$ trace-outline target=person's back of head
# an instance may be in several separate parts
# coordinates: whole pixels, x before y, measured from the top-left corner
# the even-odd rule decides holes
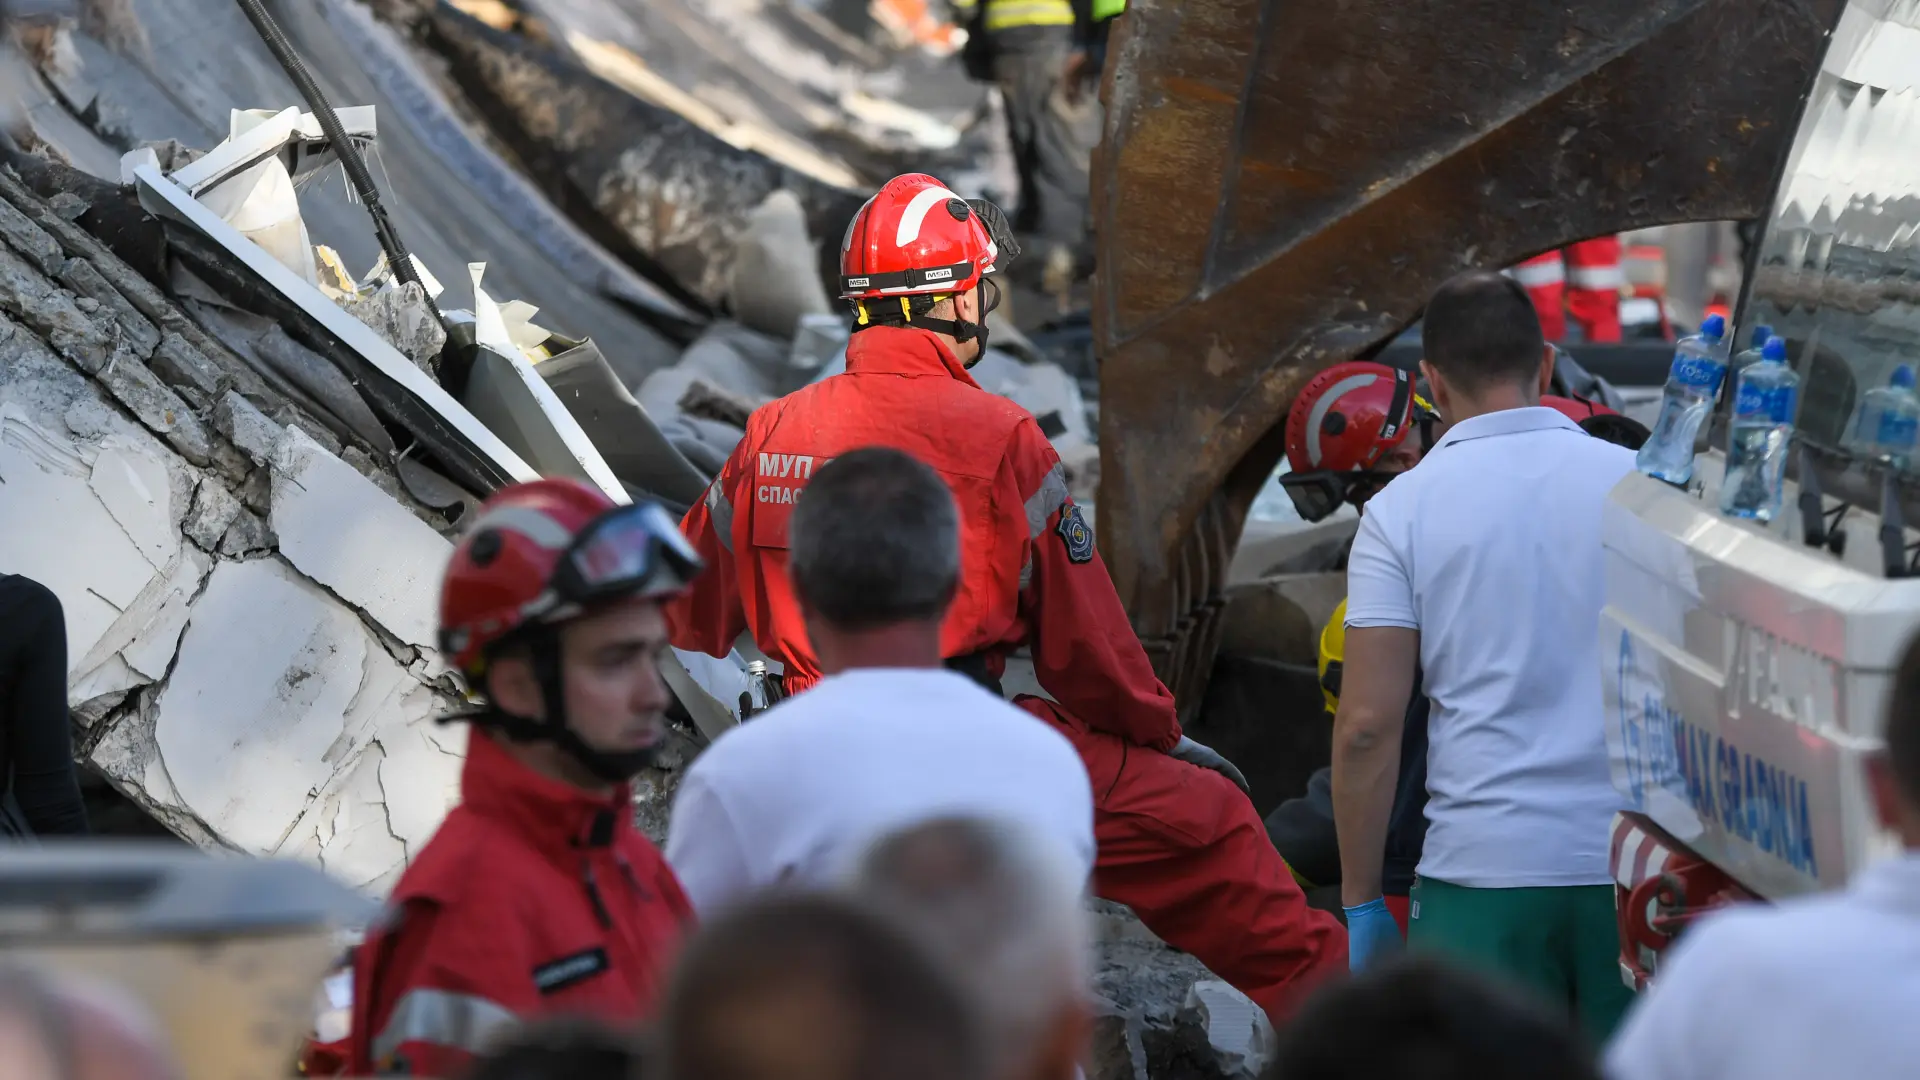
[[[912,936],[849,898],[813,895],[770,895],[742,904],[708,924],[690,941],[668,990],[659,1025],[659,1062],[672,1080],[983,1080],[985,1048],[969,1000],[950,974]]]
[[[1430,297],[1423,319],[1423,370],[1433,385],[1435,397],[1449,422],[1459,419],[1448,410],[1449,399],[1461,396],[1476,398],[1511,387],[1521,390],[1530,402],[1537,401],[1552,373],[1546,362],[1549,353],[1535,308],[1517,282],[1497,272],[1476,269],[1450,278]]]
[[[1307,1003],[1281,1036],[1265,1078],[1272,1080],[1598,1080],[1599,1073],[1592,1054],[1567,1021],[1511,990],[1433,959],[1416,957],[1387,964],[1325,989]]]
[[[1920,849],[1920,633],[1909,641],[1897,668],[1885,718],[1885,752],[1869,760],[1868,773],[1869,785],[1882,824],[1898,833],[1907,849]]]
[[[593,1020],[577,1017],[552,1017],[513,1028],[475,1060],[464,1080],[641,1080],[643,1053],[636,1034],[618,1030]]]
[[[957,589],[960,565],[958,509],[946,484],[934,470],[898,449],[871,447],[842,454],[815,472],[796,502],[789,524],[789,572],[821,669],[831,672],[853,665],[860,635],[887,634],[911,628],[923,653],[931,636],[934,654],[926,660],[938,664],[937,629]]]
[[[852,887],[863,898],[919,936],[955,972],[973,996],[989,1045],[991,1073],[997,1080],[1059,1080],[1073,1076],[1092,1022],[1086,994],[1089,941],[1079,869],[1068,854],[1008,824],[963,818],[930,821],[884,838],[869,851],[856,872]]]

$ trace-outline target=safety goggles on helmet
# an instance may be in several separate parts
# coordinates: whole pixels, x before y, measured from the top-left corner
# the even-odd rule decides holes
[[[1013,230],[1004,213],[995,203],[982,199],[965,200],[985,228],[996,250],[995,268],[1002,267],[1021,252],[1020,246],[1015,239]]]
[[[700,572],[704,563],[670,516],[657,503],[645,502],[614,508],[592,521],[575,536],[554,570],[551,586],[559,602],[581,604],[618,595],[656,595],[677,591]]]
[[[1347,502],[1356,489],[1366,485],[1382,486],[1396,474],[1371,470],[1334,471],[1330,470],[1318,470],[1310,472],[1282,474],[1278,479],[1301,519],[1310,523],[1325,519]]]

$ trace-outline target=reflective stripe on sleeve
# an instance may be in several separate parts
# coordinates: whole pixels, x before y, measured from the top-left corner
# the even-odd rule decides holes
[[[388,1060],[408,1042],[426,1043],[472,1054],[480,1053],[492,1038],[517,1021],[515,1015],[497,1003],[479,996],[435,989],[418,988],[407,992],[394,1007],[385,1026],[371,1043],[375,1062]]]
[[[1065,0],[988,0],[984,22],[985,30],[995,31],[1024,26],[1036,26],[1073,25],[1075,21],[1071,4]]]
[[[1562,262],[1557,258],[1550,262],[1524,263],[1512,269],[1512,275],[1523,288],[1538,288],[1562,283],[1565,279],[1565,271]]]
[[[1616,291],[1626,284],[1623,268],[1618,265],[1607,265],[1603,266],[1574,266],[1567,269],[1567,281],[1573,287],[1582,289]]]
[[[1030,539],[1037,538],[1046,527],[1048,519],[1063,505],[1068,496],[1068,492],[1063,465],[1056,462],[1041,483],[1037,491],[1025,501],[1025,511],[1030,531]]]
[[[705,500],[717,535],[722,548],[731,552],[731,532],[733,525],[733,508],[723,489],[723,479],[717,476],[707,490]]]

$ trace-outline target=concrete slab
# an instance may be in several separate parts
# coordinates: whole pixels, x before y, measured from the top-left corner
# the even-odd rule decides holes
[[[440,577],[451,554],[451,544],[345,462],[334,456],[300,429],[289,427],[274,450],[270,523],[283,556],[304,573],[363,610],[402,641],[426,649],[435,648],[437,621],[435,605]]]
[[[170,479],[166,467],[155,459],[116,449],[102,451],[95,460],[88,482],[96,496],[146,559],[156,569],[168,566],[179,549],[181,508],[172,504]]]
[[[63,599],[70,663],[82,660],[159,571],[90,485],[93,450],[37,423],[20,404],[9,401],[0,404],[0,520],[29,526],[0,529],[0,567],[35,578]]]
[[[351,778],[382,728],[424,720],[443,704],[392,658],[353,613],[277,558],[220,564],[197,602],[170,679],[157,699],[153,741],[182,806],[225,843],[251,854],[280,852],[320,799]],[[346,850],[354,841],[331,837],[316,850]]]

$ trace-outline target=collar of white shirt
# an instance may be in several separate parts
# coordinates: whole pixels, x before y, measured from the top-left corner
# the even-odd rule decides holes
[[[1471,440],[1559,428],[1582,431],[1573,421],[1557,410],[1542,405],[1497,411],[1476,416],[1452,425],[1437,445],[1436,450],[1454,444]]]

